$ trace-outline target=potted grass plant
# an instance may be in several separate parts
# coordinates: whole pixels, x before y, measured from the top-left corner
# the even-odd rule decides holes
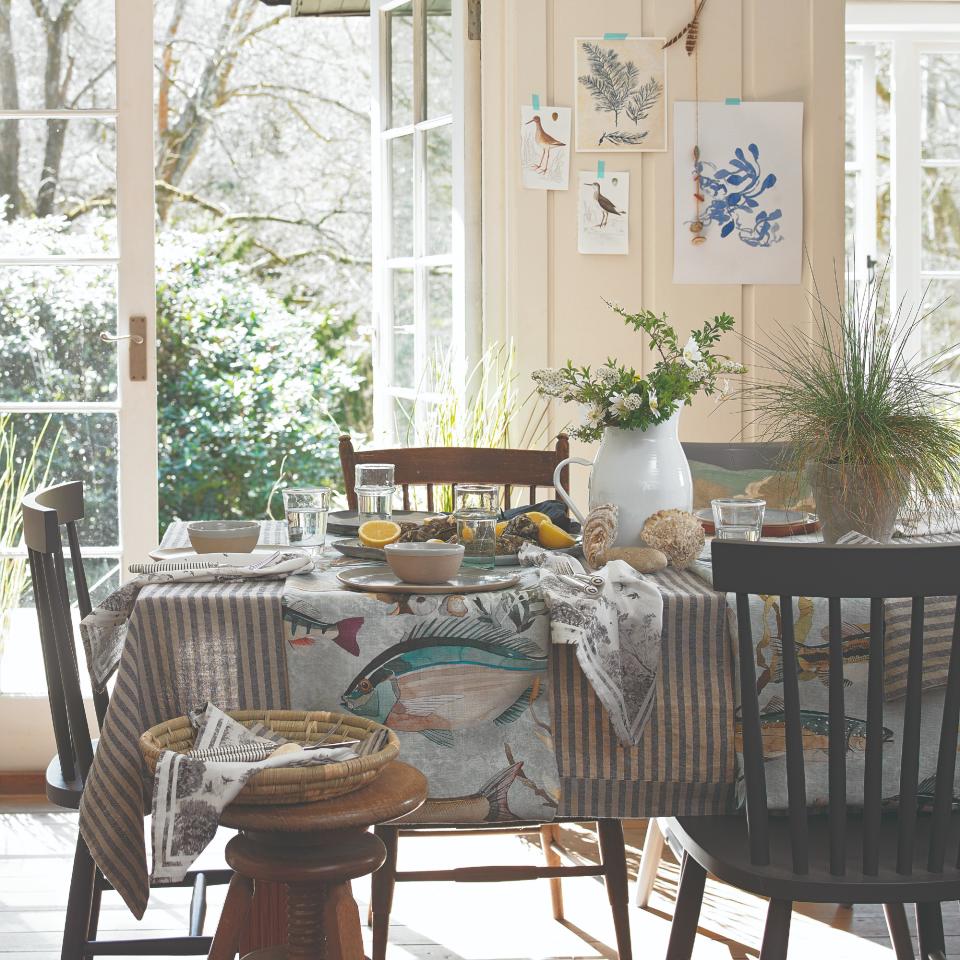
[[[812,489],[826,542],[833,543],[846,532],[857,531],[884,543],[891,539],[898,516],[925,517],[936,523],[956,511],[955,497],[960,490],[960,424],[954,389],[938,380],[949,350],[924,359],[916,349],[918,328],[931,312],[906,312],[902,305],[891,312],[884,294],[882,276],[831,311],[816,295],[811,332],[781,329],[765,343],[754,343],[760,361],[754,368],[768,371],[770,377],[744,387],[747,403],[765,440],[786,441],[790,468],[800,486],[805,479]]]

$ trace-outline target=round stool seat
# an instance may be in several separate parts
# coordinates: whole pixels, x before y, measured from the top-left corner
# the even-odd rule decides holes
[[[396,760],[385,766],[376,779],[363,788],[343,796],[307,804],[266,806],[228,806],[222,813],[221,824],[241,831],[227,844],[226,859],[235,872],[221,922],[210,951],[209,960],[234,960],[244,925],[248,923],[254,882],[287,886],[287,946],[259,950],[247,955],[252,960],[319,960],[364,960],[359,915],[350,887],[350,880],[375,872],[383,865],[387,853],[380,839],[367,831],[370,826],[395,820],[417,809],[426,799],[427,780],[419,771]]]

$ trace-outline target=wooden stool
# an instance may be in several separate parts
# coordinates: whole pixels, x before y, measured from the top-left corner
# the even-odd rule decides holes
[[[350,880],[377,871],[387,855],[382,841],[367,831],[370,826],[394,820],[417,809],[426,800],[427,779],[411,766],[395,761],[387,765],[370,785],[338,798],[309,804],[266,806],[229,806],[222,812],[221,825],[241,831],[226,846],[226,861],[235,871],[208,960],[234,960],[245,928],[249,923],[254,883],[287,884],[287,945],[270,947],[247,954],[247,958],[266,960],[364,960],[358,910],[351,891]]]

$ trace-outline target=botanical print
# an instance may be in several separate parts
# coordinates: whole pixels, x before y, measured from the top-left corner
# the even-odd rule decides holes
[[[569,184],[569,167],[571,123],[571,109],[562,107],[544,107],[535,111],[530,105],[521,108],[521,174],[523,186],[530,189],[565,190]]]
[[[755,102],[738,104],[677,102],[674,117],[675,190],[674,283],[799,283],[802,257],[802,103]]]
[[[583,254],[627,254],[629,250],[629,173],[622,171],[612,171],[599,178],[596,171],[578,172],[578,251]]]
[[[576,108],[576,148],[578,152],[661,151],[666,150],[666,71],[663,38],[632,38],[613,40],[598,38],[577,38],[575,42]]]

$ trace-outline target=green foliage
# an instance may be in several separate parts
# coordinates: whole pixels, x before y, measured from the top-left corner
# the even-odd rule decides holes
[[[690,405],[697,394],[723,394],[729,385],[724,375],[744,373],[743,366],[713,351],[722,334],[731,330],[735,321],[729,314],[721,314],[694,330],[682,348],[676,331],[668,324],[666,315],[659,316],[646,309],[632,315],[622,307],[608,303],[627,325],[648,335],[650,344],[661,356],[647,377],[611,358],[594,372],[589,366],[576,367],[569,360],[564,368],[534,371],[533,379],[541,396],[577,403],[586,409],[584,422],[570,432],[574,437],[588,441],[600,439],[606,427],[642,430],[667,421],[681,405]]]
[[[754,345],[772,378],[746,386],[743,393],[765,439],[788,441],[791,452],[791,464],[799,482],[809,462],[834,465],[843,489],[868,477],[868,488],[857,491],[865,500],[891,492],[918,513],[938,514],[952,509],[955,492],[960,489],[960,428],[957,424],[956,388],[948,388],[936,379],[943,353],[921,361],[909,344],[928,314],[891,312],[882,293],[883,277],[831,311],[818,297],[812,332],[779,328],[775,339]]]
[[[356,364],[344,356],[343,343],[355,334],[355,319],[316,309],[307,310],[282,300],[259,285],[233,253],[230,235],[182,236],[164,234],[158,266],[158,344],[161,525],[174,518],[203,519],[263,516],[283,461],[286,481],[295,484],[335,483],[340,478],[336,440],[343,427],[365,424],[366,405],[356,403],[366,384]]]

